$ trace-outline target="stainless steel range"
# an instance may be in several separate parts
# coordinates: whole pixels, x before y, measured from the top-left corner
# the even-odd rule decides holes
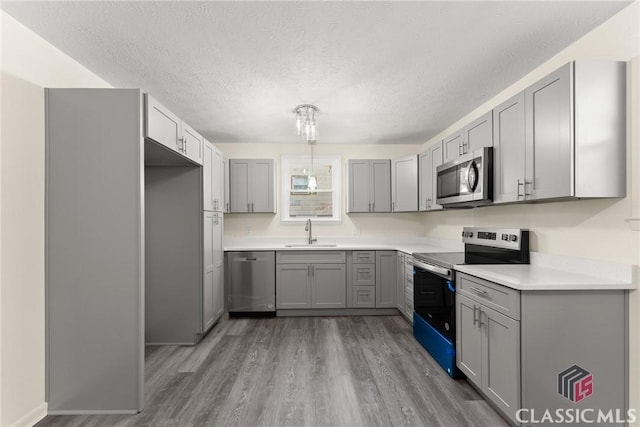
[[[461,375],[455,366],[455,266],[465,264],[529,264],[529,231],[524,229],[512,229],[465,227],[461,233],[465,247],[464,252],[430,253],[413,253],[414,279],[414,336],[447,372],[450,376],[455,377]]]

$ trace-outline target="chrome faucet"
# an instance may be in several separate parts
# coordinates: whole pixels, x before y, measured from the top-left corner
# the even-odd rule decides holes
[[[317,241],[317,238],[312,237],[312,228],[311,219],[307,219],[305,227],[305,231],[309,232],[308,233],[308,237],[307,239],[308,241],[309,246],[310,245]]]

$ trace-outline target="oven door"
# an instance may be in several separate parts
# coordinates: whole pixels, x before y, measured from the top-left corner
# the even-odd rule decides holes
[[[451,270],[416,262],[414,265],[414,309],[417,314],[451,342],[455,344],[455,290],[452,280],[453,279]]]

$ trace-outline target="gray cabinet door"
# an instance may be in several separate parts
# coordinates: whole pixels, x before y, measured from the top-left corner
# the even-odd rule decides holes
[[[396,262],[397,266],[396,277],[396,306],[401,312],[405,311],[405,298],[406,300],[405,289],[406,285],[405,280],[405,254],[401,252],[398,252]]]
[[[432,179],[431,174],[431,169],[430,150],[427,150],[419,154],[418,158],[419,168],[419,200],[418,207],[419,211],[427,211],[429,204],[429,200],[432,199],[432,189],[431,183]]]
[[[370,160],[356,159],[358,160],[348,160],[348,177],[349,181],[348,188],[348,212],[371,212],[371,183]]]
[[[525,179],[531,183],[526,186],[526,191],[532,195],[526,199],[541,199],[573,196],[573,169],[572,119],[571,62],[542,79],[525,90],[526,165],[525,170]]]
[[[462,145],[463,143],[462,150],[464,154],[471,152],[476,151],[485,147],[491,147],[493,144],[493,128],[492,111],[490,111],[473,121],[464,127],[464,131]]]
[[[456,293],[456,365],[467,377],[467,378],[477,386],[482,388],[482,333],[478,319],[480,305],[459,293]]]
[[[230,196],[230,164],[229,159],[223,158],[223,167],[224,189],[224,205],[223,212],[227,213],[231,213]]]
[[[376,251],[376,308],[391,308],[396,307],[397,261],[397,255],[396,251]]]
[[[391,160],[371,160],[371,188],[370,192],[371,196],[371,211],[376,212],[391,212]]]
[[[414,212],[418,210],[418,155],[411,155],[409,156],[392,160],[392,211],[399,212]]]
[[[181,119],[149,95],[145,93],[146,120],[145,121],[145,136],[157,142],[166,146],[172,150],[182,152],[181,137],[182,137],[181,128]]]
[[[258,160],[252,160],[249,173],[250,177],[250,200],[252,213],[275,213],[274,192],[274,161],[271,159],[260,159]]]
[[[243,213],[250,212],[250,173],[251,161],[247,159],[232,159],[229,161],[230,189],[230,212],[235,213]]]
[[[214,252],[214,243],[216,239],[215,235],[216,221],[216,213],[209,211],[205,211],[204,214],[203,238],[204,248],[203,253],[204,279],[202,295],[202,310],[203,316],[202,327],[204,332],[213,324],[215,315],[214,308],[214,301],[216,296],[215,281],[215,272],[216,264]]]
[[[225,183],[224,158],[221,152],[217,148],[213,147],[213,162],[212,185],[212,198],[213,210],[219,212],[224,211]]]
[[[311,265],[307,264],[276,264],[276,309],[296,309],[311,308],[311,271],[310,273]]]
[[[208,211],[214,211],[214,200],[215,172],[214,147],[206,140],[204,141],[203,160],[203,210]]]
[[[203,144],[204,138],[196,131],[184,122],[181,123],[182,134],[182,142],[183,144],[182,151],[184,155],[198,164],[202,164],[203,148]]]
[[[444,161],[445,163],[456,159],[463,154],[462,149],[463,135],[463,131],[462,129],[447,137],[443,141],[443,149]]]
[[[311,284],[311,308],[346,308],[346,268],[345,264],[310,264]]]
[[[516,201],[524,198],[525,190],[524,174],[525,166],[525,123],[524,92],[521,92],[493,109],[493,116],[494,124],[494,199],[495,203]]]
[[[352,285],[369,286],[375,286],[375,264],[353,264],[351,269],[352,273]]]
[[[516,421],[516,412],[520,407],[520,322],[510,318],[491,309],[482,306],[479,320],[483,330],[482,356],[482,390],[493,403],[513,420]]]
[[[437,195],[437,167],[443,163],[443,146],[441,142],[439,142],[429,147],[430,154],[431,170],[430,174],[431,180],[431,195],[429,199],[429,203],[428,210],[438,210],[442,209],[442,206],[436,203]]]

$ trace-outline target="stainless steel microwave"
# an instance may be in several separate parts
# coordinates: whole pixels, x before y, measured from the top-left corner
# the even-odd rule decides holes
[[[486,147],[482,149],[468,153],[455,160],[445,163],[437,167],[437,203],[445,207],[470,207],[490,204],[493,199],[493,147]]]

